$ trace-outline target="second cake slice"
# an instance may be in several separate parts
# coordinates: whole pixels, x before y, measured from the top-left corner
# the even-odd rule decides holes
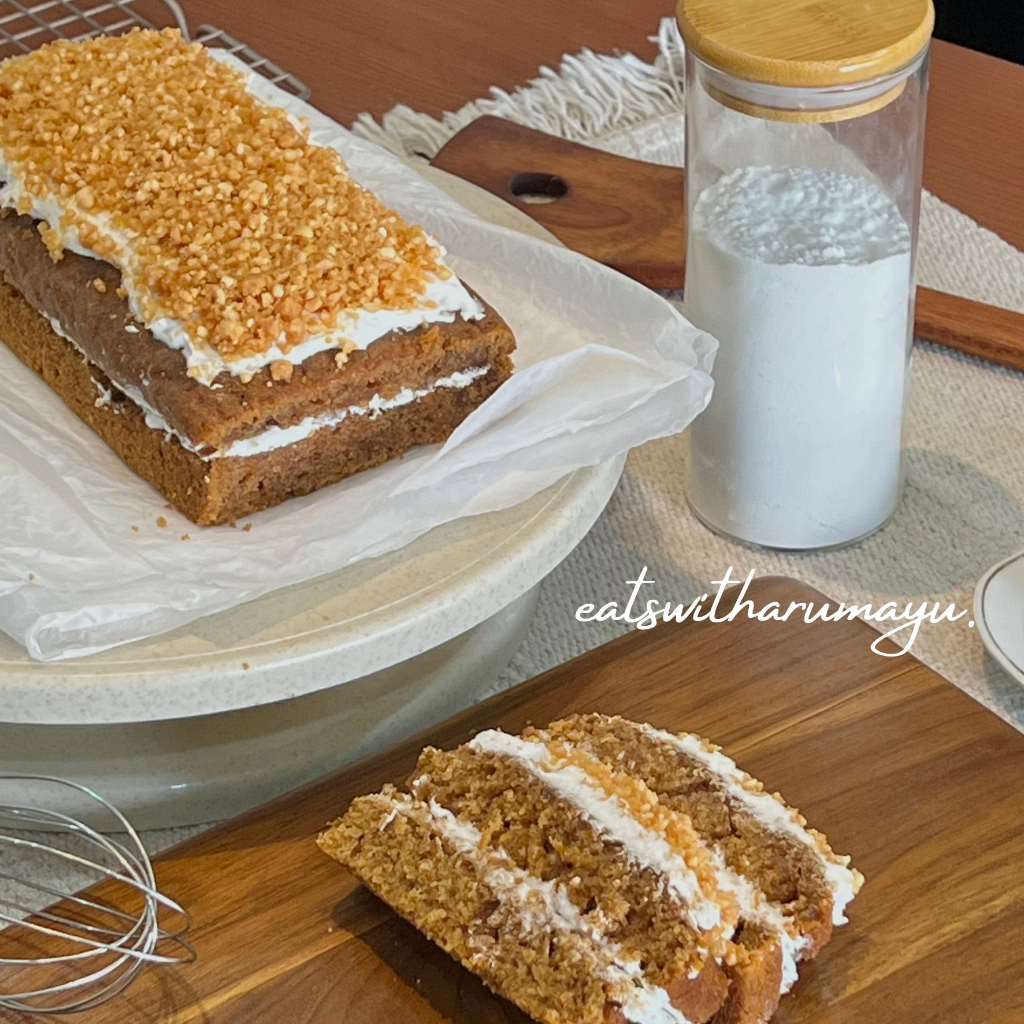
[[[771,1018],[781,997],[796,984],[798,963],[814,958],[831,936],[833,926],[845,923],[844,910],[862,884],[862,877],[849,867],[849,858],[836,855],[822,835],[808,829],[802,816],[741,769],[718,748],[692,734],[677,735],[620,718],[595,714],[574,716],[540,731],[527,730],[527,736],[571,744],[619,771],[642,779],[665,807],[687,816],[712,860],[718,885],[735,896],[740,910],[739,928],[733,937],[738,953],[729,970],[731,983],[728,1001],[716,1018],[716,1024],[761,1024]]]

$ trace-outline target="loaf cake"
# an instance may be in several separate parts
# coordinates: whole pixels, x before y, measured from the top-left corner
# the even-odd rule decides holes
[[[307,126],[265,99],[269,85],[167,30],[52,44],[0,63],[0,339],[124,460],[196,523],[225,523],[382,463],[417,445],[440,442],[511,374],[514,337],[499,315],[453,275],[440,245],[353,180],[335,148],[316,144]]]
[[[489,986],[544,1024],[756,1024],[767,1022],[796,980],[798,964],[820,952],[863,880],[798,813],[741,770],[720,750],[694,735],[678,735],[617,718],[586,714],[514,736],[490,729],[452,752],[426,748],[406,787],[358,798],[318,839],[320,847]]]

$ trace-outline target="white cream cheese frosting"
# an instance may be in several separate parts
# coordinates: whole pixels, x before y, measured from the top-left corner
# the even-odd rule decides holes
[[[432,393],[439,388],[460,389],[468,387],[476,380],[489,372],[490,366],[470,368],[439,379],[427,388],[419,389],[404,388],[391,398],[385,399],[375,394],[366,405],[353,405],[334,411],[308,417],[289,427],[272,426],[256,435],[233,442],[228,448],[211,457],[243,457],[259,454],[296,443],[319,430],[336,426],[350,416],[369,415],[372,419],[385,412],[411,403]]]
[[[364,405],[354,405],[308,417],[288,427],[272,426],[250,437],[237,440],[224,449],[216,450],[200,446],[171,426],[162,415],[147,402],[141,392],[133,386],[117,381],[110,382],[144,413],[147,426],[177,440],[183,447],[207,461],[216,459],[254,456],[297,443],[318,431],[336,426],[350,416],[368,416],[374,418],[388,411],[411,403],[432,393],[439,388],[458,389],[466,388],[489,372],[490,366],[468,368],[439,379],[425,389],[404,388],[391,398],[375,395]],[[56,318],[46,316],[47,320],[56,334],[68,341],[86,358],[85,353]],[[99,392],[98,406],[111,404],[111,392],[94,381]]]
[[[690,734],[677,735],[646,726],[651,735],[701,762],[722,779],[730,796],[746,807],[748,811],[771,831],[788,835],[811,849],[819,858],[828,884],[833,894],[833,925],[847,924],[845,910],[856,894],[857,885],[855,873],[843,862],[849,860],[835,855],[829,856],[821,849],[815,837],[795,819],[794,812],[771,793],[749,789],[745,784],[750,779],[732,759],[720,751],[707,749],[700,737]]]
[[[285,352],[278,344],[257,355],[225,360],[217,349],[190,336],[181,321],[164,317],[146,323],[138,296],[131,284],[136,261],[131,236],[111,225],[109,216],[84,209],[71,198],[61,203],[53,196],[41,198],[25,192],[22,175],[10,165],[0,147],[0,207],[16,209],[27,200],[31,218],[45,222],[62,240],[67,250],[109,263],[124,273],[123,284],[131,311],[161,343],[184,354],[189,375],[209,386],[223,370],[237,376],[253,375],[272,362],[283,360],[298,365],[319,352],[348,348],[364,349],[390,331],[407,331],[429,324],[454,322],[458,316],[471,321],[484,317],[483,305],[473,297],[454,273],[446,280],[431,273],[419,306],[412,309],[369,311],[354,309],[345,312],[334,329],[309,336]],[[69,212],[93,227],[114,245],[115,255],[105,258],[81,244],[76,228],[62,225],[62,217]],[[267,103],[250,71],[246,87],[249,92]],[[337,131],[337,124],[315,111],[318,126],[328,125]],[[445,250],[435,239],[428,237],[429,242],[440,250],[442,264]]]

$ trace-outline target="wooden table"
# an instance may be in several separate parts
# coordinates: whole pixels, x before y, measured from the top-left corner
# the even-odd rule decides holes
[[[626,49],[648,59],[656,52],[647,37],[655,31],[660,18],[673,13],[673,0],[522,0],[514,5],[496,0],[229,0],[184,0],[183,4],[192,26],[208,20],[230,31],[301,77],[313,90],[313,103],[345,124],[363,110],[378,116],[399,101],[436,115],[485,94],[492,84],[509,89],[528,81],[541,65],[556,66],[562,56],[587,46],[600,53]],[[939,41],[933,55],[925,183],[928,189],[1024,249],[1024,134],[1019,129],[1024,109],[1024,68]]]

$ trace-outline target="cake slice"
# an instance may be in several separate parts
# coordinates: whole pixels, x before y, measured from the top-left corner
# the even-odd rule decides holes
[[[736,907],[716,886],[712,865],[686,818],[665,811],[642,782],[610,770],[584,752],[557,741],[528,740],[493,730],[482,733],[465,746],[449,753],[427,748],[408,787],[413,795],[446,808],[479,830],[486,843],[507,853],[519,867],[538,877],[560,881],[574,904],[600,926],[602,934],[619,945],[628,959],[648,964],[648,976],[667,992],[672,1003],[692,1024],[704,1024],[726,997],[727,985],[722,965],[736,921]]]
[[[496,991],[545,1024],[687,1024],[691,1020],[678,1011],[666,988],[647,978],[643,967],[578,909],[565,885],[519,868],[505,851],[488,846],[478,830],[435,802],[421,801],[387,787],[382,793],[356,799],[346,815],[318,839],[321,850],[348,866],[376,894]]]
[[[796,977],[796,964],[819,951],[863,880],[799,816],[707,742],[601,715],[579,716],[516,736],[489,729],[455,750],[425,749],[404,793],[393,787],[357,801],[319,837],[319,845],[446,951],[538,1021],[556,1024],[765,1024]]]
[[[449,833],[461,830],[485,861],[507,864],[529,891],[545,886],[564,923],[531,914],[519,930],[559,931],[566,920],[576,921],[573,931],[594,962],[609,961],[600,985],[566,1000],[565,983],[533,989],[518,972],[556,978],[559,970],[539,940],[540,955],[523,963],[524,954],[467,957],[460,946],[467,926],[464,917],[452,918],[442,903],[411,915],[402,907],[412,881],[378,834],[371,838],[352,811],[320,839],[322,847],[352,868],[369,886],[418,925],[429,918],[438,942],[499,992],[542,1021],[559,1024],[623,1020],[705,1024],[726,999],[728,983],[722,965],[736,921],[736,908],[727,895],[716,891],[708,858],[685,819],[663,809],[640,782],[610,771],[580,751],[489,731],[454,751],[425,750],[410,786],[413,813],[446,822]],[[478,919],[469,926],[472,944],[486,943],[487,923]],[[657,1005],[662,1016],[650,1016]]]
[[[128,464],[198,524],[225,523],[399,456],[415,445],[440,442],[511,374],[514,339],[503,319],[455,276],[439,243],[353,180],[336,149],[316,143],[310,129],[277,103],[284,97],[256,75],[242,72],[169,30],[53,43],[0,65],[0,339]],[[334,123],[310,110],[318,133],[335,131]]]
[[[821,834],[807,828],[805,818],[741,769],[718,748],[697,736],[674,734],[620,718],[591,714],[556,722],[541,732],[527,731],[546,741],[554,738],[573,745],[620,771],[641,778],[657,795],[663,805],[688,816],[716,865],[719,885],[735,894],[740,907],[740,926],[734,939],[744,950],[733,967],[729,1001],[715,1024],[761,1024],[772,1016],[779,999],[797,980],[797,963],[813,958],[830,938],[833,926],[845,923],[845,909],[863,883],[862,875],[849,867],[849,858],[836,855]],[[770,939],[775,938],[779,952],[779,973],[775,976]]]

